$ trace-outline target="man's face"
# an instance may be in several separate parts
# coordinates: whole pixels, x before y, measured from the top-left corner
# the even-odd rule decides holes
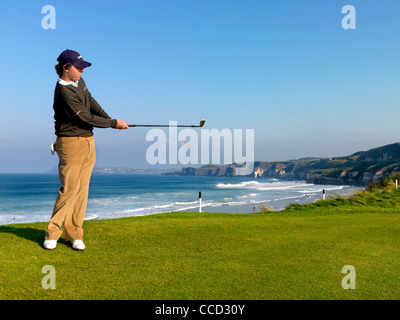
[[[77,67],[73,65],[72,65],[66,70],[65,71],[70,81],[78,81],[81,77],[81,76],[84,71],[84,69]]]

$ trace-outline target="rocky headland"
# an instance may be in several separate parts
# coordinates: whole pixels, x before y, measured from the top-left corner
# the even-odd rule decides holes
[[[319,158],[305,158],[296,160],[268,162],[258,161],[254,163],[254,172],[248,176],[256,177],[263,177],[287,180],[304,180],[310,183],[319,184],[334,184],[365,185],[395,174],[400,173],[400,143],[395,143],[365,151],[361,151],[345,157]],[[180,172],[171,173],[176,175],[205,176],[235,176],[235,169],[237,165],[233,164],[231,165],[208,165],[198,168],[186,167]]]

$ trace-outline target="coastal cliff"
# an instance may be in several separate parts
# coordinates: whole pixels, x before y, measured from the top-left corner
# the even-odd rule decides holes
[[[265,162],[259,161],[254,163],[254,170],[251,177],[263,177],[287,180],[305,180],[310,183],[319,184],[338,184],[365,185],[395,174],[400,173],[400,143],[395,143],[365,151],[357,152],[349,156],[328,158],[307,158],[287,161],[269,162]],[[198,168],[184,167],[181,172],[177,172],[174,174],[183,175],[210,176],[235,176],[235,170],[236,164],[230,165],[208,165]]]

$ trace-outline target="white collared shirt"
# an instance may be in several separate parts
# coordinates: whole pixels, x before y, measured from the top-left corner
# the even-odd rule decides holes
[[[63,80],[60,78],[59,77],[58,82],[59,84],[67,86],[68,85],[72,85],[76,87],[78,87],[78,84],[79,80],[77,81],[72,81],[68,82]]]

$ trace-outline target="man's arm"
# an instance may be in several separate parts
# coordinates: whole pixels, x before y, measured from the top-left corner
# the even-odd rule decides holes
[[[73,117],[82,122],[90,125],[94,127],[106,128],[111,127],[117,127],[117,119],[111,119],[107,114],[107,118],[95,114],[84,108],[84,103],[80,97],[72,86],[60,86],[61,93],[66,103],[69,112]]]
[[[111,118],[101,107],[97,102],[91,95],[89,91],[88,92],[90,104],[90,109],[92,114],[93,113],[100,117],[107,119],[111,119]],[[129,124],[121,120],[117,120],[117,122],[115,126],[112,127],[115,129],[129,129]]]

